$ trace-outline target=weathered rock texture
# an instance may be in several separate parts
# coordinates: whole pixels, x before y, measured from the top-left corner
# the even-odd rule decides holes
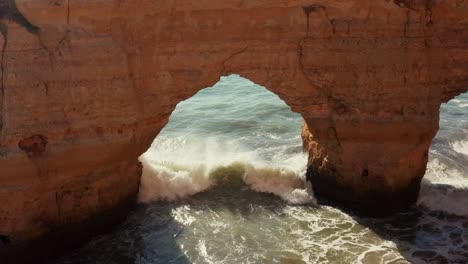
[[[144,152],[167,121],[176,104],[218,81],[220,76],[237,73],[273,91],[295,110],[303,115],[306,125],[304,129],[305,148],[310,152],[308,177],[312,182],[317,196],[369,212],[388,212],[408,206],[415,201],[426,165],[428,148],[437,130],[440,104],[468,89],[468,2],[461,0],[444,1],[428,0],[288,0],[223,0],[158,0],[0,0],[0,81],[0,234],[9,238],[10,244],[76,228],[82,223],[90,223],[95,215],[132,203],[138,188],[140,174],[137,157]]]

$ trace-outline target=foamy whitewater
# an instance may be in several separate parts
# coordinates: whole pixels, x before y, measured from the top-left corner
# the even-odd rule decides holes
[[[236,75],[221,78],[214,87],[205,89],[177,106],[167,125],[154,141],[151,147],[140,157],[143,167],[139,196],[140,205],[118,229],[92,241],[87,245],[53,263],[278,263],[468,263],[468,94],[461,95],[441,107],[440,129],[430,149],[430,159],[417,206],[407,212],[381,219],[362,218],[347,214],[335,208],[317,205],[309,184],[305,182],[307,155],[302,152],[301,130],[302,120],[299,114],[293,113],[285,103],[266,89]]]

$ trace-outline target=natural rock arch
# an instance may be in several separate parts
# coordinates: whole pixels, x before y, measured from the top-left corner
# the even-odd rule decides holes
[[[302,117],[291,109],[283,100],[266,88],[238,74],[232,74],[225,76],[221,76],[219,81],[212,86],[200,90],[189,98],[178,103],[169,120],[153,140],[150,147],[138,158],[143,167],[138,196],[139,203],[147,203],[159,201],[171,201],[188,197],[223,185],[229,188],[248,187],[252,190],[274,194],[293,204],[305,204],[315,200],[309,195],[302,175],[292,175],[304,171],[307,161],[301,150],[297,149],[301,133]],[[264,170],[272,177],[283,177],[269,183],[260,176]],[[270,148],[277,149],[282,147],[288,147],[287,153],[269,152]],[[292,165],[283,159],[294,160]],[[299,191],[300,195],[293,195],[294,190]],[[283,145],[285,141],[290,142],[290,146]],[[287,128],[285,123],[294,125]],[[264,145],[266,149],[258,149]]]
[[[132,203],[137,192],[140,172],[136,159],[149,145],[155,135],[165,124],[175,105],[205,87],[213,85],[222,74],[237,73],[269,89],[283,99],[293,110],[302,114],[307,125],[304,131],[305,146],[311,153],[309,175],[317,195],[368,212],[389,212],[409,206],[415,201],[420,179],[424,175],[429,145],[438,128],[438,110],[441,103],[468,89],[467,20],[468,5],[455,1],[323,1],[296,0],[292,1],[132,1],[128,0],[72,1],[18,0],[14,11],[10,0],[2,0],[0,6],[9,6],[7,14],[1,13],[1,85],[0,178],[0,233],[14,241],[36,238],[51,232],[62,232],[90,227],[89,223],[103,224],[109,213],[124,213]],[[19,14],[28,21],[27,26],[17,19]]]

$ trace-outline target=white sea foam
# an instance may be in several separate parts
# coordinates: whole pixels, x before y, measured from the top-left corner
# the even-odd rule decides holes
[[[307,188],[304,177],[301,175],[305,175],[305,171],[296,171],[286,168],[263,167],[246,166],[246,171],[243,180],[252,190],[260,192],[272,193],[279,196],[291,204],[300,204],[315,203],[315,199],[311,194],[311,189]]]
[[[463,215],[468,216],[468,180],[467,169],[466,167],[468,159],[468,139],[450,142],[451,151],[446,152],[443,148],[439,149],[435,146],[430,147],[433,157],[428,164],[426,174],[422,182],[418,203],[419,204],[433,210],[442,211],[457,215]],[[441,113],[441,130],[449,130],[452,132],[438,134],[436,138],[451,140],[452,135],[458,139],[466,133],[462,125],[464,122],[456,123],[452,123],[457,117],[450,111],[459,111],[468,106],[468,99],[465,94],[452,100],[443,106],[447,108],[447,111]],[[453,159],[457,163],[461,161],[458,166],[449,165],[449,159]]]
[[[306,162],[307,158],[305,154],[299,153],[284,157],[273,164],[260,157],[259,152],[249,150],[236,141],[230,142],[215,138],[198,139],[190,141],[184,138],[162,138],[155,141],[152,147],[139,158],[144,167],[140,185],[139,202],[152,202],[162,200],[172,201],[199,193],[221,184],[234,185],[240,181],[254,191],[276,194],[291,204],[315,203],[310,186],[308,189],[305,179]]]
[[[174,219],[176,221],[186,227],[192,225],[196,220],[196,219],[193,214],[190,210],[191,209],[189,205],[185,205],[185,206],[175,208],[171,211],[171,215]]]
[[[164,200],[172,201],[190,196],[207,190],[221,184],[227,184],[234,188],[240,188],[235,185],[241,182],[254,191],[271,193],[279,196],[290,204],[299,204],[316,203],[310,187],[305,183],[306,155],[301,153],[289,155],[282,154],[274,157],[275,163],[269,162],[262,158],[258,151],[252,151],[244,147],[237,141],[228,142],[215,138],[209,138],[193,140],[189,142],[187,138],[163,138],[156,141],[152,148],[140,157],[143,167],[139,196],[139,202],[150,202]],[[434,210],[445,211],[453,214],[468,215],[468,208],[464,205],[468,204],[468,179],[461,172],[442,163],[436,157],[429,161],[426,174],[422,183],[418,204]],[[466,149],[467,141],[453,143],[453,149],[461,153]]]
[[[170,201],[189,196],[198,193],[207,189],[213,184],[206,174],[207,169],[206,166],[201,165],[197,167],[177,167],[176,165],[168,164],[160,164],[154,163],[148,160],[147,157],[142,156],[140,159],[143,165],[143,173],[141,178],[139,194],[139,200],[142,202],[148,202],[160,200],[168,200]]]
[[[468,207],[465,206],[468,204],[468,179],[458,170],[450,168],[435,158],[429,162],[425,177],[422,181],[418,204],[434,210],[447,212],[452,214],[461,215],[468,215]]]
[[[468,156],[468,140],[465,140],[461,141],[457,141],[451,144],[452,148],[459,153],[463,154]]]

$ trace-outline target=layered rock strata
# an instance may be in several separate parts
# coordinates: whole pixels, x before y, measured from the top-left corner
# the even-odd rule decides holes
[[[273,91],[304,118],[304,146],[310,153],[308,175],[317,197],[368,213],[377,214],[389,213],[410,206],[416,200],[420,181],[425,171],[431,141],[437,131],[440,104],[468,90],[468,1],[389,0],[295,0],[285,1],[263,0],[242,1],[104,0],[0,0],[0,234],[7,249],[52,233],[61,234],[84,228],[91,222],[105,227],[106,219],[104,212],[128,210],[138,190],[140,171],[137,159],[167,122],[177,103],[214,84],[223,76],[236,73]]]

